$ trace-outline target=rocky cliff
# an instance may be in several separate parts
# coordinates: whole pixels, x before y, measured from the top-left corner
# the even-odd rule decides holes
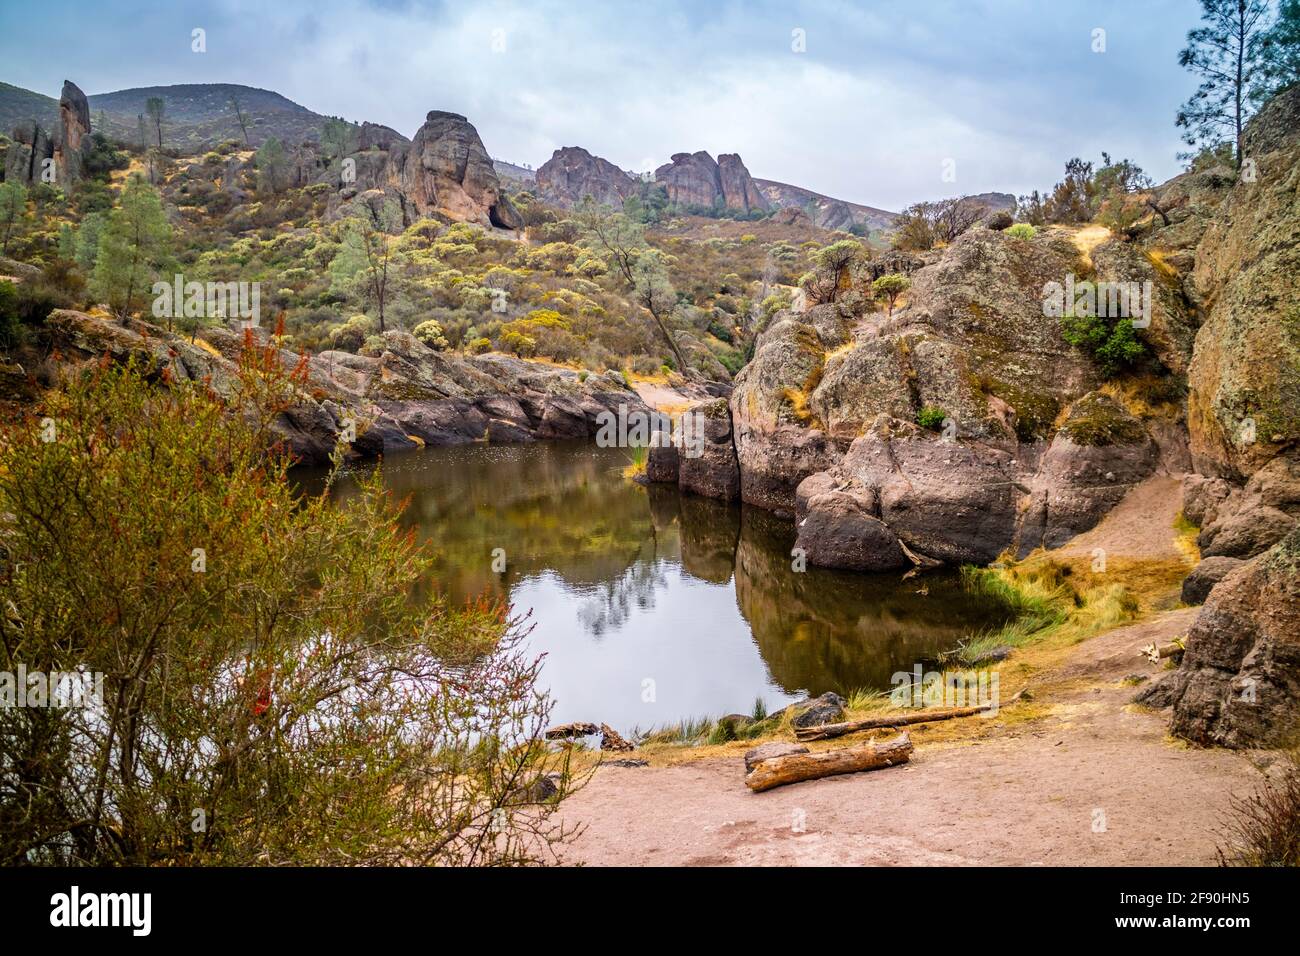
[[[739,156],[735,154],[722,154],[716,162],[708,152],[700,151],[692,154],[680,153],[672,155],[670,163],[658,168],[655,173],[655,180],[664,186],[671,201],[679,205],[733,210],[744,213],[769,211],[772,206],[754,182]]]
[[[633,194],[637,187],[636,180],[609,161],[591,154],[581,147],[564,147],[555,151],[550,159],[536,170],[535,181],[543,196],[564,207],[574,207],[589,195],[597,203],[620,207],[624,199]]]
[[[515,443],[551,438],[594,438],[602,412],[649,412],[641,400],[617,374],[579,376],[575,371],[494,354],[470,357],[435,352],[405,332],[389,331],[380,354],[364,355],[329,350],[306,358],[285,349],[277,353],[286,371],[297,370],[302,379],[296,403],[279,416],[274,428],[300,463],[325,463],[350,422],[357,433],[348,453],[362,458],[429,445],[445,445],[481,441]],[[223,328],[205,329],[195,342],[138,320],[125,325],[107,318],[69,310],[55,310],[48,319],[46,347],[58,358],[58,372],[105,359],[123,363],[133,358],[171,381],[203,381],[221,395],[231,394],[244,337]],[[265,348],[265,330],[253,331]]]

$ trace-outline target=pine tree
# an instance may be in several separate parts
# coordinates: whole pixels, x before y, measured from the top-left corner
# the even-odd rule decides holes
[[[1282,0],[1275,23],[1263,36],[1262,63],[1259,80],[1254,92],[1254,98],[1260,102],[1281,91],[1300,82],[1300,0]]]
[[[138,175],[133,175],[123,189],[118,207],[111,212],[99,238],[95,264],[94,279],[96,291],[124,321],[143,300],[145,294],[170,261],[172,231],[157,191]]]
[[[1262,61],[1263,37],[1268,9],[1267,0],[1202,0],[1202,26],[1188,32],[1188,46],[1179,54],[1179,63],[1203,79],[1200,86],[1179,111],[1176,123],[1184,131],[1183,140],[1191,146],[1213,146],[1226,139],[1233,143],[1237,168],[1242,164],[1242,131],[1249,114],[1250,96],[1257,83]]]

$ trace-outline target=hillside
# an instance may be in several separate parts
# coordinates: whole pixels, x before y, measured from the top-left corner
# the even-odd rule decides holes
[[[53,129],[59,120],[58,102],[57,98],[43,95],[6,83],[0,82],[0,131],[7,135],[18,125],[27,125],[34,121],[38,122],[45,128]]]
[[[853,226],[864,226],[873,231],[889,229],[896,215],[885,210],[833,198],[802,187],[756,177],[754,181],[772,205],[784,208],[793,206],[811,213],[815,224],[827,229],[848,229]]]
[[[316,140],[325,118],[275,92],[236,84],[177,84],[123,90],[87,96],[95,130],[105,132],[110,138],[133,143],[139,140],[139,116],[145,113],[147,99],[157,96],[164,99],[163,146],[183,154],[203,151],[225,140],[244,140],[244,136],[232,105],[232,98],[237,98],[247,120],[249,145],[257,146],[273,136],[291,144]],[[45,128],[53,130],[58,123],[58,99],[0,82],[0,131],[8,134],[17,125],[38,122]]]

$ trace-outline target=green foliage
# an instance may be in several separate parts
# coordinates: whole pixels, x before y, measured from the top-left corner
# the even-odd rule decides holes
[[[917,425],[931,431],[938,431],[942,429],[944,421],[949,416],[944,409],[934,406],[924,406],[917,412],[915,421]]]
[[[1201,0],[1201,25],[1187,33],[1188,45],[1179,53],[1179,63],[1202,81],[1197,89],[1178,111],[1175,124],[1183,131],[1183,140],[1191,146],[1214,145],[1227,139],[1234,144],[1236,165],[1240,168],[1242,131],[1249,114],[1249,96],[1260,81],[1265,47],[1263,42],[1269,11],[1268,0]]]
[[[1261,49],[1261,66],[1258,82],[1252,92],[1253,98],[1260,102],[1300,82],[1300,0],[1281,0],[1276,20],[1262,38]]]
[[[1037,230],[1032,224],[1026,223],[1015,223],[1005,231],[1007,235],[1013,238],[1025,240],[1032,239],[1036,234]]]
[[[94,282],[97,293],[123,318],[135,311],[152,285],[165,271],[172,261],[172,232],[158,192],[138,174],[129,178],[122,192],[119,205],[108,216],[97,243]]]
[[[258,171],[259,187],[262,191],[274,194],[280,192],[286,183],[288,160],[282,144],[277,138],[273,137],[265,141],[255,154],[254,161]]]
[[[450,347],[441,324],[435,320],[427,320],[416,325],[412,332],[415,338],[434,350],[443,351]]]
[[[526,790],[546,769],[560,770],[560,798],[571,786],[564,756],[550,754],[540,737],[549,706],[536,687],[537,664],[520,646],[521,631],[506,607],[489,601],[453,608],[428,585],[433,555],[405,532],[396,506],[375,475],[345,501],[294,490],[285,454],[272,453],[273,425],[298,388],[272,351],[246,353],[232,396],[237,415],[199,383],[177,382],[162,392],[148,385],[146,368],[101,368],[51,394],[39,416],[6,423],[0,445],[0,509],[5,515],[4,615],[0,615],[0,670],[102,674],[102,707],[0,707],[0,864],[120,865],[503,864],[545,861],[562,833],[550,819],[558,798],[542,802]]]
[[[911,281],[907,276],[897,273],[890,273],[877,278],[871,285],[871,290],[874,295],[884,297],[887,302],[887,310],[890,315],[899,296],[908,290],[911,285]]]
[[[1089,354],[1096,362],[1102,375],[1107,378],[1111,378],[1138,363],[1146,353],[1145,345],[1137,338],[1131,319],[1120,317],[1066,315],[1061,319],[1062,333],[1067,342]]]
[[[0,254],[8,255],[10,244],[16,236],[22,224],[27,200],[27,191],[21,183],[10,181],[0,182]]]

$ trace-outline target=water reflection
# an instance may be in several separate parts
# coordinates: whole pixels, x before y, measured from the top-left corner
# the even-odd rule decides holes
[[[667,723],[695,715],[748,712],[758,697],[772,710],[807,692],[889,687],[890,675],[953,646],[964,634],[1001,621],[1000,610],[965,594],[955,574],[932,574],[902,582],[900,575],[865,575],[819,569],[791,570],[794,525],[757,509],[722,504],[662,486],[645,488],[622,478],[627,453],[580,443],[542,443],[516,446],[475,445],[429,450],[388,459],[384,466],[385,485],[410,502],[407,518],[437,550],[437,584],[458,600],[489,590],[531,614],[530,645],[547,656],[542,677],[556,698],[555,719],[607,721],[621,730]],[[504,549],[508,569],[492,571],[493,549]],[[355,493],[355,481],[345,476],[335,488],[341,497]]]

